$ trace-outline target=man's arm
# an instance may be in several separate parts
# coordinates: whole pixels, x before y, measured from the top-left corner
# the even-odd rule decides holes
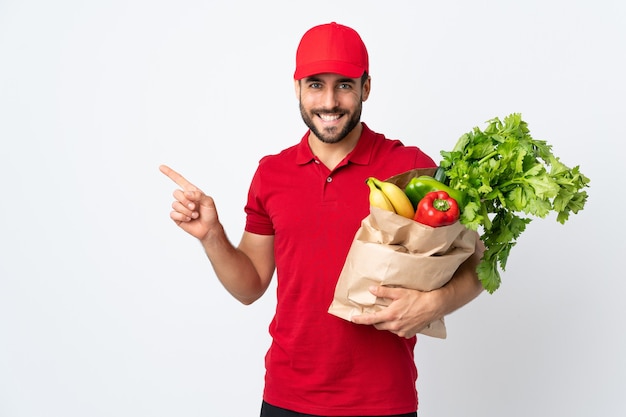
[[[214,236],[209,236],[201,241],[207,255],[219,280],[229,293],[243,304],[251,304],[262,296],[269,286],[275,269],[273,247],[274,239],[272,235],[261,235],[244,232],[239,246],[235,248],[228,240],[223,229]]]
[[[441,288],[428,292],[399,288],[393,288],[381,286],[374,286],[369,289],[375,296],[392,300],[388,307],[376,313],[362,314],[351,318],[354,323],[361,324],[373,325],[380,330],[388,330],[402,337],[410,338],[428,326],[428,324],[449,314],[475,299],[484,290],[475,271],[484,251],[484,246],[481,240],[477,238],[476,250],[457,270],[449,282]]]
[[[216,207],[213,199],[187,180],[181,175],[169,167],[162,165],[160,170],[182,188],[174,191],[173,195],[175,199],[173,203],[170,218],[182,229],[200,241],[220,281],[231,295],[244,304],[250,304],[260,298],[269,286],[275,268],[273,248],[274,242],[273,236],[258,235],[244,232],[240,244],[236,247],[230,242],[222,225],[219,220]]]

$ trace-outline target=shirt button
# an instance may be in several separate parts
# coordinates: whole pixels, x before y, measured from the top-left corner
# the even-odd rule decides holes
[[[319,165],[320,163],[320,161],[316,159],[314,159],[314,162]]]
[[[329,183],[332,182],[332,177],[327,177],[326,181]]]

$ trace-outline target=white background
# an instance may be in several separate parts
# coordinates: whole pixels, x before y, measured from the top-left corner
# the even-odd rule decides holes
[[[578,165],[591,180],[587,207],[563,226],[551,218],[533,221],[511,254],[501,289],[492,295],[486,294],[447,318],[448,340],[420,337],[416,353],[419,372],[420,416],[624,416],[626,383],[624,282],[623,159],[624,152],[626,3],[621,0],[579,1],[283,1],[131,0],[83,1],[0,0],[0,417],[256,416],[260,405],[268,326],[274,306],[273,290],[251,307],[240,306],[218,283],[198,243],[168,220],[174,185],[157,170],[160,163],[170,164],[214,197],[230,237],[237,242],[243,230],[245,194],[258,159],[296,142],[304,132],[291,82],[295,50],[301,34],[311,26],[335,20],[358,29],[367,44],[371,60],[372,93],[362,116],[372,129],[421,147],[438,161],[440,150],[451,148],[460,135],[494,117],[520,111],[536,139],[547,140],[566,165]]]

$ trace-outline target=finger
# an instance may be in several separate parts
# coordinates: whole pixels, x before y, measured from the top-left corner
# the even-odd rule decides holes
[[[190,222],[195,219],[182,213],[178,211],[175,210],[170,212],[170,217],[175,223],[179,225],[186,222]]]
[[[196,186],[191,183],[180,174],[168,166],[166,165],[160,165],[159,170],[173,181],[182,188],[187,191],[191,191],[200,190]]]
[[[373,325],[381,322],[381,320],[378,316],[377,313],[362,313],[364,314],[356,315],[351,317],[351,321],[356,324],[371,325]]]
[[[369,291],[378,298],[382,298],[392,300],[399,298],[401,290],[402,289],[390,287],[380,285],[382,286],[370,286]]]
[[[199,218],[199,213],[192,208],[190,208],[182,204],[180,201],[177,200],[172,203],[173,214],[175,212],[183,216],[184,217],[176,216],[176,217],[181,220],[184,218],[185,221],[190,221],[188,220]]]
[[[411,337],[408,332],[404,330],[400,327],[400,323],[396,321],[382,310],[375,313],[367,313],[354,316],[350,319],[354,324],[372,325],[375,329],[388,331],[402,337]]]
[[[173,192],[173,197],[183,205],[191,210],[196,210],[197,204],[201,201],[203,194],[201,191],[185,191],[178,189]]]

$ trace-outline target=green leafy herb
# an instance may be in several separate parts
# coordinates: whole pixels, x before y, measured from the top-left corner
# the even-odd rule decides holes
[[[580,172],[579,165],[571,169],[552,154],[552,147],[546,141],[536,140],[531,137],[527,124],[517,112],[501,120],[497,118],[488,121],[488,126],[482,131],[477,127],[460,137],[452,152],[443,151],[440,165],[444,170],[448,186],[466,192],[466,203],[462,208],[460,222],[474,231],[482,228],[481,239],[485,245],[486,250],[477,269],[478,276],[485,289],[491,294],[501,285],[500,269],[504,272],[511,249],[533,217],[544,218],[551,213],[556,213],[556,220],[562,224],[566,222],[570,215],[583,209],[588,196],[584,188],[588,187],[589,179]]]

